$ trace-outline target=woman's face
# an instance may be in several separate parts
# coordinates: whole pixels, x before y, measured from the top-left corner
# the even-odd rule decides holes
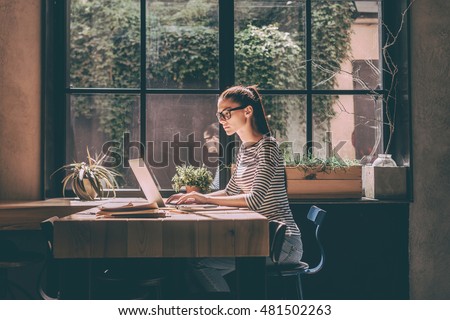
[[[227,135],[231,135],[237,132],[245,126],[248,120],[248,116],[246,116],[246,111],[244,108],[247,106],[241,106],[240,104],[228,99],[220,99],[218,102],[218,107],[217,111],[219,123],[223,126],[223,128]],[[230,111],[230,110],[236,108],[240,109]]]

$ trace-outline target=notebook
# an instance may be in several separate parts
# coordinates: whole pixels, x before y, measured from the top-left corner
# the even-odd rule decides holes
[[[157,182],[150,167],[149,169],[142,158],[128,160],[130,165],[130,166],[145,196],[149,203],[157,203],[159,208],[163,208],[165,207],[172,208],[176,208],[180,210],[192,211],[209,209],[213,209],[217,207],[216,205],[208,204],[185,204],[179,205],[165,204],[163,200],[158,187]]]

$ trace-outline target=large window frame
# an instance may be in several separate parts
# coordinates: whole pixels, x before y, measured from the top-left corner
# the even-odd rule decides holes
[[[67,62],[68,40],[69,0],[43,0],[44,7],[43,58],[44,81],[43,92],[43,114],[45,137],[43,148],[44,159],[43,168],[46,197],[61,196],[60,184],[61,176],[56,175],[50,179],[50,173],[67,163],[66,155],[66,126],[69,120],[67,110],[69,94],[105,94],[109,93],[136,94],[140,96],[140,111],[141,123],[145,123],[146,116],[147,94],[175,94],[218,95],[227,88],[235,84],[234,65],[234,1],[219,0],[219,84],[217,89],[159,89],[147,88],[145,73],[146,69],[145,63],[141,63],[140,70],[141,74],[140,89],[110,88],[70,88],[67,78],[68,66]],[[401,108],[397,107],[397,116],[401,121],[391,148],[394,158],[402,159],[403,164],[410,164],[410,149],[409,82],[408,23],[405,23],[402,39],[389,49],[393,59],[399,62],[399,83],[400,89],[396,97],[401,104]],[[306,62],[306,88],[301,90],[261,90],[262,95],[301,95],[306,97],[306,141],[308,150],[313,149],[313,113],[312,102],[315,95],[354,95],[379,94],[384,96],[389,93],[383,88],[372,90],[314,90],[312,78],[311,8],[314,0],[305,0]],[[384,26],[380,24],[381,43],[383,44],[387,28],[394,30],[399,27],[399,18],[409,5],[409,0],[381,1],[381,9]],[[146,42],[146,0],[140,0],[141,14],[141,61],[145,62],[147,53]],[[235,140],[227,135],[220,128],[220,140],[223,145],[229,145]],[[232,160],[231,149],[227,148],[220,158],[228,166]],[[224,188],[229,178],[229,172],[224,171],[220,178],[220,186]],[[147,127],[143,124],[140,129],[140,141],[145,141]],[[383,73],[382,83],[390,81],[389,74]],[[171,190],[164,190],[163,195],[169,194]],[[384,110],[393,106],[383,105]]]

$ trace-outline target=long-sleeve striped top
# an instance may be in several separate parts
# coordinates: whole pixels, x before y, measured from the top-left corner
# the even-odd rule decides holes
[[[280,150],[276,141],[273,137],[264,137],[256,143],[248,146],[241,145],[236,161],[236,169],[225,189],[227,195],[235,195],[243,193],[246,195],[245,199],[249,208],[250,209],[263,215],[270,220],[276,220],[284,222],[287,226],[286,235],[300,235],[300,231],[293,218],[288,201],[285,183],[285,175],[283,159]]]

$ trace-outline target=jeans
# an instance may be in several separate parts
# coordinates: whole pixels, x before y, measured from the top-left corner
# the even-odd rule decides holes
[[[191,275],[201,287],[203,291],[212,292],[229,292],[230,288],[224,277],[235,270],[235,258],[203,258],[201,259],[196,259],[191,261]],[[280,264],[289,264],[298,263],[301,259],[303,252],[302,242],[300,236],[286,236],[280,256]],[[274,264],[268,256],[266,263],[267,265]]]
[[[294,264],[300,262],[303,254],[303,248],[301,238],[300,236],[286,236],[282,246],[281,252],[279,260],[280,264]]]

